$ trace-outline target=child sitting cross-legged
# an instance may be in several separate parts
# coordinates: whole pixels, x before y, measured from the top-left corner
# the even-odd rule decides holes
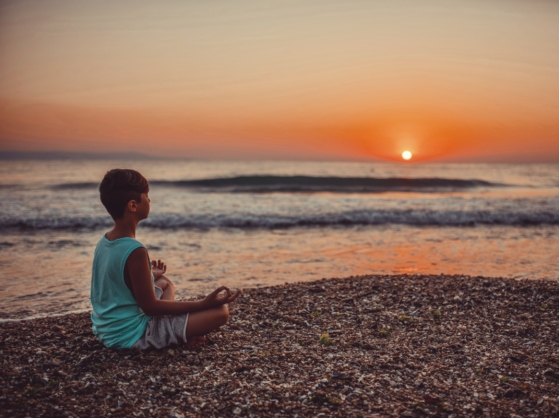
[[[146,179],[137,171],[125,169],[115,169],[107,172],[99,188],[101,201],[114,221],[114,227],[101,238],[95,250],[92,272],[91,295],[93,331],[106,347],[143,349],[154,348],[158,349],[174,344],[185,343],[187,348],[197,348],[205,342],[205,335],[225,324],[229,318],[228,304],[235,300],[242,291],[232,293],[227,287],[220,287],[200,301],[175,301],[174,284],[165,276],[166,266],[159,260],[151,262],[145,247],[135,239],[136,229],[139,222],[148,217],[150,210],[149,185]]]

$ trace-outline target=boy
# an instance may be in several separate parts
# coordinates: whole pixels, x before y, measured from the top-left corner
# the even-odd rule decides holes
[[[93,331],[106,347],[144,349],[153,348],[157,349],[184,342],[189,349],[201,346],[205,341],[204,335],[226,323],[230,314],[226,305],[238,297],[240,290],[234,293],[225,287],[220,287],[202,300],[192,302],[174,301],[174,284],[165,276],[166,266],[160,260],[150,262],[147,250],[135,238],[136,228],[139,222],[148,217],[150,210],[149,185],[146,179],[137,171],[125,169],[115,169],[107,172],[99,188],[101,201],[114,221],[114,227],[102,237],[96,247],[92,271],[91,294]]]

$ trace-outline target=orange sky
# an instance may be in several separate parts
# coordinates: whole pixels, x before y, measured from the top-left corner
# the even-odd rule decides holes
[[[260,1],[162,2],[132,1],[93,2],[53,1],[5,1],[0,3],[0,150],[136,152],[175,157],[200,158],[261,158],[397,160],[405,148],[413,152],[415,161],[559,161],[559,3],[552,1],[375,1]]]

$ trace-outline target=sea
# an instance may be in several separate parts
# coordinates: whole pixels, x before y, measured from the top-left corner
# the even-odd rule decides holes
[[[150,181],[151,215],[139,225],[136,238],[146,246],[152,260],[161,259],[168,265],[167,276],[175,283],[178,298],[198,297],[221,285],[242,289],[339,277],[373,274],[438,274],[559,280],[559,164],[448,164],[276,161],[189,161],[140,158],[132,160],[82,158],[54,160],[0,160],[0,321],[50,316],[89,310],[91,264],[96,243],[113,224],[99,200],[98,186],[105,172],[113,168],[131,168],[139,171]]]

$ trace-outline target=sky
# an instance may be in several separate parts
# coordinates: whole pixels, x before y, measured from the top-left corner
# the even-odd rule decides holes
[[[400,161],[403,150],[412,151],[414,161],[559,162],[559,1],[474,0],[260,1],[162,1],[0,0],[0,151],[137,152],[160,157],[212,159],[284,159]]]

